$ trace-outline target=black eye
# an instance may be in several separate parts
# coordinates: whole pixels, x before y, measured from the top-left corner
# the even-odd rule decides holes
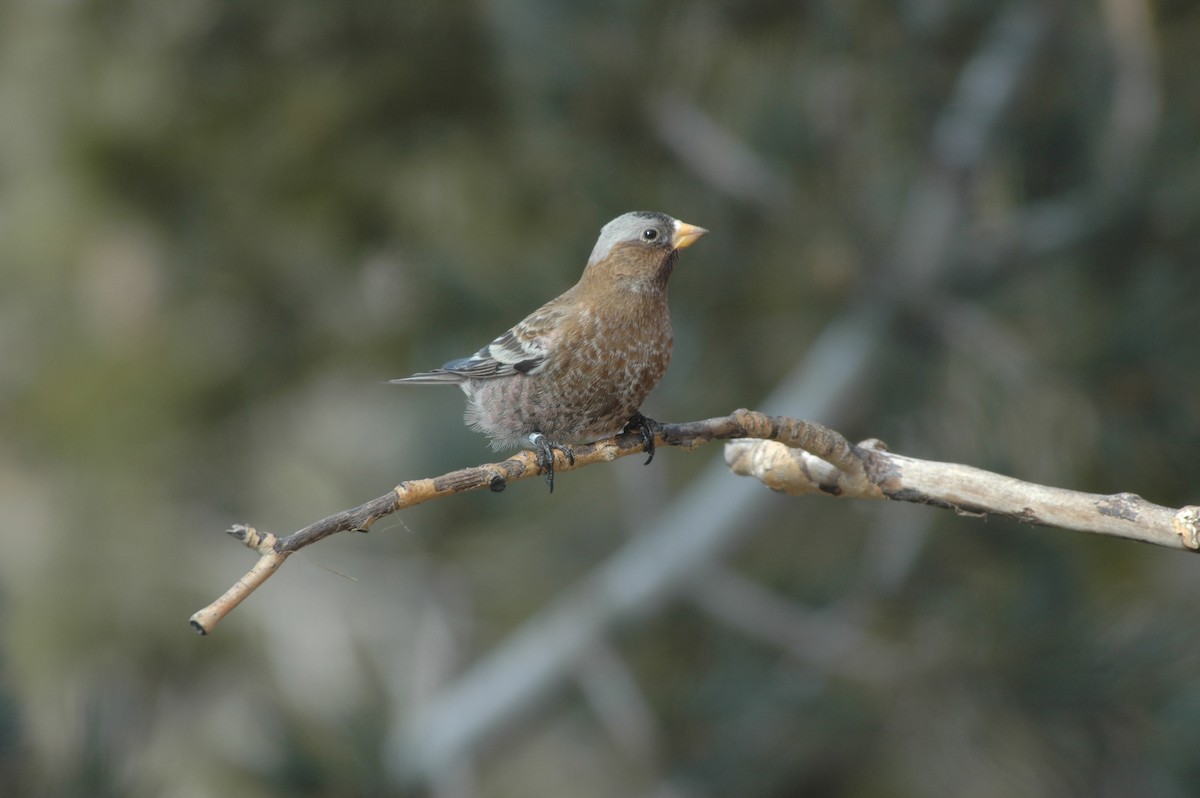
[[[653,241],[657,239],[659,234],[657,230],[653,228],[648,228],[643,231],[642,236],[643,240],[648,241]]]

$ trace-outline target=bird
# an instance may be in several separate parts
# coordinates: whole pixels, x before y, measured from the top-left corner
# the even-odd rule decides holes
[[[465,423],[488,436],[494,450],[516,448],[528,442],[535,448],[538,467],[553,493],[555,449],[574,464],[572,445],[589,443],[629,430],[639,430],[649,462],[653,459],[656,422],[641,415],[640,405],[666,372],[673,348],[673,333],[667,302],[667,287],[680,253],[709,231],[659,212],[634,211],[622,214],[604,225],[578,282],[468,357],[451,360],[438,368],[389,381],[398,384],[458,385],[467,396]],[[492,488],[503,490],[503,480]]]

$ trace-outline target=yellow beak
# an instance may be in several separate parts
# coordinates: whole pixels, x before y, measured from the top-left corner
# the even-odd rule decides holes
[[[680,221],[676,220],[675,225],[675,231],[672,240],[672,245],[674,249],[680,249],[688,247],[700,237],[710,231],[703,228]]]

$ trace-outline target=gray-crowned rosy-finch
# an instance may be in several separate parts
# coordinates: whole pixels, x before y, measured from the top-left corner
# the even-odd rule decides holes
[[[494,449],[513,448],[529,442],[536,448],[538,463],[553,491],[553,449],[559,449],[571,463],[574,455],[568,444],[589,443],[631,428],[639,429],[652,459],[655,423],[638,413],[641,403],[664,375],[671,357],[673,337],[667,302],[667,285],[680,251],[708,231],[657,212],[629,212],[604,225],[578,284],[537,310],[470,357],[453,360],[436,369],[391,382],[459,385],[468,397],[465,422],[489,436]]]

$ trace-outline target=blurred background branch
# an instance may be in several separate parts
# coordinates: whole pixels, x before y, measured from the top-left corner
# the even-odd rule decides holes
[[[505,643],[464,674],[421,713],[409,719],[393,750],[401,773],[414,772],[437,783],[439,772],[459,768],[484,738],[499,731],[565,679],[592,644],[615,624],[643,618],[706,572],[705,565],[726,555],[754,523],[765,496],[752,489],[725,486],[722,464],[714,464],[663,511],[657,523],[610,558],[588,583],[575,587],[508,637]],[[985,145],[1005,106],[1009,104],[1044,32],[1044,21],[1032,6],[1017,2],[1002,15],[965,69],[945,113],[935,125],[932,165],[915,179],[893,255],[884,265],[876,284],[901,289],[872,292],[844,315],[832,321],[810,347],[791,375],[763,404],[803,418],[838,418],[837,407],[849,405],[851,391],[863,378],[904,295],[920,295],[945,266],[948,247],[969,182],[952,173],[967,174],[985,154]],[[678,122],[664,123],[660,114],[659,124],[688,164],[699,160],[750,165],[748,175],[767,173],[740,144],[703,122],[693,143],[684,143]],[[736,194],[722,176],[704,171],[704,176],[722,189]],[[770,188],[760,201],[772,205],[780,193]],[[680,114],[678,103],[671,103],[662,114]]]

